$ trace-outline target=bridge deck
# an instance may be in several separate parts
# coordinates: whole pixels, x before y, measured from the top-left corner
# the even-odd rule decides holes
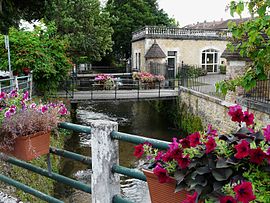
[[[152,90],[139,90],[141,91],[133,90],[116,90],[118,91],[112,90],[107,90],[87,91],[75,91],[72,99],[73,101],[94,100],[117,100],[148,99],[154,99],[158,98],[163,99],[170,99],[178,96],[178,89],[161,89],[160,92],[157,88]],[[62,92],[57,95],[64,97],[67,95],[63,92]]]

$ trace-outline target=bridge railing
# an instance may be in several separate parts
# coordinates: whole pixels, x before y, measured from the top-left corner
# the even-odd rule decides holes
[[[107,94],[114,99],[118,99],[125,98],[125,96],[131,94],[136,95],[135,98],[138,99],[143,98],[147,95],[158,98],[163,97],[166,92],[165,90],[173,90],[178,87],[181,81],[178,79],[168,79],[163,81],[143,82],[138,80],[119,78],[115,78],[114,80],[105,82],[101,82],[93,79],[81,80],[70,80],[66,81],[67,86],[73,87],[68,90],[66,88],[65,92],[66,92],[65,96],[73,99],[77,92],[86,97],[90,100],[95,100],[100,98],[102,94],[105,99]]]
[[[91,150],[92,158],[67,151],[51,147],[50,152],[47,156],[48,169],[44,169],[6,155],[4,160],[9,163],[26,169],[59,182],[63,183],[69,186],[91,194],[92,203],[102,202],[103,203],[133,203],[129,200],[121,196],[120,185],[120,178],[119,174],[125,175],[139,180],[146,181],[145,175],[137,169],[127,168],[119,165],[119,140],[136,144],[147,142],[151,143],[155,147],[162,149],[167,149],[169,143],[164,141],[118,132],[118,126],[117,122],[93,120],[89,123],[90,127],[68,123],[61,123],[58,127],[82,133],[91,133]],[[73,179],[60,175],[51,171],[51,165],[50,154],[52,154],[81,162],[88,165],[92,168],[91,182],[91,186]],[[55,203],[62,203],[62,201],[51,196],[43,193],[8,177],[4,175],[0,174],[0,181],[13,186],[39,198],[45,201]]]
[[[30,99],[32,94],[33,78],[31,73],[26,76],[18,76],[20,77],[15,76],[11,78],[3,79],[0,80],[0,92],[9,92],[14,89],[26,91],[26,90],[29,91]]]

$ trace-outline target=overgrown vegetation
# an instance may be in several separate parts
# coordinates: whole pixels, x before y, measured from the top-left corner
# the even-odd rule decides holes
[[[251,66],[247,69],[244,75],[233,79],[234,80],[224,81],[217,85],[217,89],[221,90],[225,95],[228,90],[235,91],[237,86],[241,86],[247,90],[249,90],[256,86],[256,81],[265,80],[270,69],[270,1],[260,0],[249,0],[245,1],[241,0],[236,1],[231,1],[230,8],[231,14],[233,17],[236,12],[240,17],[245,8],[247,8],[251,14],[251,18],[243,23],[237,25],[236,23],[230,23],[229,28],[232,33],[232,43],[229,44],[228,47],[232,52],[239,52],[242,57],[248,57],[252,62]]]
[[[168,123],[169,121],[170,125],[182,131],[182,135],[187,135],[192,133],[196,131],[202,131],[203,129],[203,125],[200,117],[193,114],[191,112],[186,104],[180,101],[176,100],[175,102],[174,100],[172,105],[172,103],[168,104],[168,102],[172,102],[173,101],[155,101],[155,109],[162,114],[168,118]]]
[[[61,38],[56,34],[56,28],[54,24],[50,22],[45,30],[38,27],[33,31],[25,31],[11,28],[9,33],[10,39],[11,66],[13,71],[17,71],[19,74],[23,72],[24,67],[30,68],[33,72],[33,76],[35,84],[38,90],[42,94],[49,94],[53,93],[57,90],[58,84],[64,80],[72,66],[72,64],[66,53],[68,46],[68,41]],[[4,42],[4,36],[0,34],[0,65],[1,69],[6,70],[8,66],[7,53]]]

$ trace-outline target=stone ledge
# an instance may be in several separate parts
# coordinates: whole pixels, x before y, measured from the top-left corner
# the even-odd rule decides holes
[[[195,96],[197,96],[204,99],[220,105],[227,107],[234,105],[236,104],[234,103],[228,102],[218,98],[208,95],[204,93],[199,92],[185,87],[180,86],[179,91],[180,96],[182,91],[183,92],[189,93]]]

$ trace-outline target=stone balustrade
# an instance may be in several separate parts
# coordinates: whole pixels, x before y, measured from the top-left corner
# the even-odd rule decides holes
[[[224,40],[231,37],[231,32],[224,30],[195,29],[177,28],[172,27],[154,26],[147,26],[137,31],[132,33],[132,40],[134,41],[145,38],[149,37],[150,38],[177,38],[181,39],[190,38],[199,39],[203,38],[208,39],[217,39]]]

